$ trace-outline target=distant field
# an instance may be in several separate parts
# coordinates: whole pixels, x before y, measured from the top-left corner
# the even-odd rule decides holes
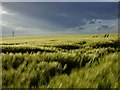
[[[118,54],[120,54],[120,50],[119,47],[120,43],[118,40],[118,35],[116,34],[111,34],[110,33],[108,37],[105,37],[105,34],[83,34],[79,35],[75,35],[57,36],[43,36],[21,37],[6,37],[2,38],[2,43],[0,43],[2,47],[2,53],[0,54],[2,57],[2,87],[5,88],[58,88],[118,88],[118,83],[120,71],[118,67]]]

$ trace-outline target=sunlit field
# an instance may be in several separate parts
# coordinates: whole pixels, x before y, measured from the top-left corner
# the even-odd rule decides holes
[[[116,34],[109,34],[109,36],[105,36],[105,34],[84,34],[79,35],[75,35],[57,36],[44,36],[22,37],[3,37],[2,39],[2,43],[0,43],[2,47],[2,54],[1,52],[2,60],[2,87],[5,88],[118,88],[118,83],[120,72],[119,68],[118,67],[118,54],[120,54],[120,52],[119,47],[120,43],[118,40],[118,35]]]

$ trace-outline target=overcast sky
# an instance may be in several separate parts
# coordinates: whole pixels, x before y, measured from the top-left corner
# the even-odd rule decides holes
[[[116,2],[120,1],[120,0],[0,0],[3,2]]]
[[[86,3],[80,2],[35,2],[3,2],[2,5],[2,9],[0,12],[2,15],[2,23],[0,23],[2,26],[2,31],[3,36],[10,36],[12,35],[12,31],[15,31],[15,35],[17,36],[36,35],[55,35],[72,34],[91,33],[117,33],[118,29],[117,21],[118,19],[118,11],[117,2],[104,2],[99,3],[91,2],[84,2]],[[107,1],[111,1],[113,0],[109,0]]]

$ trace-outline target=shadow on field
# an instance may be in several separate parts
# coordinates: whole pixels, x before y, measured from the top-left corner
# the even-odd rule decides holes
[[[59,41],[57,40],[53,40],[55,39],[51,40],[49,41]]]
[[[18,45],[23,44],[27,44],[29,42],[24,42],[22,43],[0,43],[0,45]]]
[[[115,48],[115,49],[120,47],[119,44],[120,46],[120,42],[117,40],[113,40],[110,42],[103,42],[95,43],[92,45],[90,46],[93,48],[107,48],[108,47]]]
[[[56,52],[52,50],[46,50],[38,48],[31,48],[25,47],[25,48],[11,47],[4,47],[3,49],[2,47],[2,52],[5,53],[11,53],[9,52],[14,53],[27,53],[25,52],[30,53],[44,52]]]
[[[86,41],[82,41],[75,44],[82,45],[83,45],[87,43]]]
[[[0,45],[20,45],[22,43],[0,43]]]
[[[57,45],[59,46],[54,46],[54,47],[63,49],[68,50],[77,49],[81,48],[79,46],[75,45]]]

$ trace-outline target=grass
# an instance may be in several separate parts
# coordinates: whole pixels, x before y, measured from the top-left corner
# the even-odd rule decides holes
[[[118,67],[118,54],[120,54],[119,49],[119,44],[120,44],[117,37],[117,34],[112,34],[111,33],[109,37],[104,38],[104,34],[100,34],[96,35],[99,37],[93,37],[94,35],[93,34],[89,35],[85,34],[86,35],[77,35],[59,36],[31,37],[21,37],[3,38],[1,43],[2,49],[2,86],[4,88],[118,88],[118,84],[120,71]]]

